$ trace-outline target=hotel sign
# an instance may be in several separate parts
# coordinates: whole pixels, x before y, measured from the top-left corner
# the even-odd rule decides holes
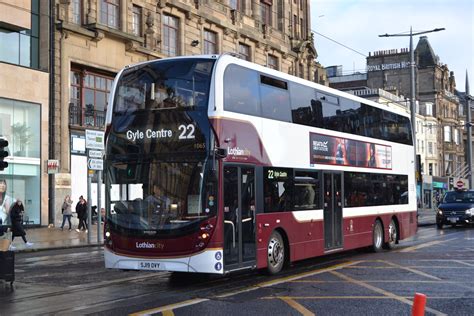
[[[407,68],[410,66],[410,62],[406,61],[401,61],[403,62],[391,63],[385,64],[367,65],[367,71],[370,72],[374,71],[393,70]]]

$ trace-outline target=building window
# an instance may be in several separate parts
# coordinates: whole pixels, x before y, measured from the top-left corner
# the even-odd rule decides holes
[[[300,18],[300,34],[302,39],[304,39],[306,37],[305,34],[305,27],[304,23],[303,18]]]
[[[283,31],[284,25],[283,7],[283,2],[282,0],[278,0],[277,3],[277,27],[278,31]]]
[[[175,17],[167,15],[163,15],[163,53],[169,56],[176,56],[178,53],[179,27],[179,19]]]
[[[243,14],[245,14],[246,8],[246,0],[230,0],[230,6],[232,9],[237,10]]]
[[[293,27],[292,25],[293,31],[293,36],[296,38],[298,38],[298,24],[297,26],[298,19],[296,15],[293,15]]]
[[[142,36],[142,8],[138,6],[134,5],[133,4],[132,15],[132,34],[134,34],[136,36]]]
[[[71,3],[71,22],[77,24],[81,24],[81,15],[82,17],[81,10],[81,1],[79,0],[72,0]]]
[[[5,225],[10,223],[9,211],[14,199],[18,198],[23,201],[25,209],[24,220],[27,215],[29,223],[40,224],[41,196],[41,184],[40,180],[41,176],[40,160],[41,140],[40,136],[41,124],[41,106],[37,104],[9,99],[0,98],[0,135],[10,142],[7,150],[10,156],[5,159],[9,162],[9,165],[2,173],[0,177],[0,184],[6,185],[4,193],[0,195],[0,217]],[[11,160],[10,157],[16,158]]]
[[[270,5],[265,3],[261,3],[260,5],[261,9],[261,14],[262,24],[264,24],[268,26],[272,26],[272,6]]]
[[[101,23],[108,26],[112,28],[118,29],[119,27],[119,0],[101,0]]]
[[[250,46],[240,43],[239,44],[239,53],[244,60],[251,61],[250,48]]]
[[[39,68],[39,5],[38,1],[31,1],[31,30],[24,30],[19,32],[9,29],[0,27],[0,61],[32,68],[37,69]]]
[[[454,140],[456,145],[459,145],[460,143],[459,134],[459,130],[456,128],[454,128]]]
[[[464,104],[460,103],[458,107],[459,111],[458,109],[458,115],[460,116],[464,116]]]
[[[433,103],[426,103],[426,116],[433,116]]]
[[[428,142],[428,153],[429,155],[433,155],[433,144],[432,142]]]
[[[444,142],[451,142],[451,127],[449,126],[444,126]]]
[[[218,53],[217,48],[217,34],[214,32],[205,29],[204,34],[204,54],[216,54]]]
[[[267,58],[267,67],[268,67],[272,69],[278,70],[278,59],[277,57],[272,55],[268,55]]]
[[[299,77],[304,79],[305,78],[304,73],[304,68],[303,64],[299,64]]]
[[[70,100],[70,125],[86,126],[90,126],[98,128],[103,128],[104,126],[108,99],[113,80],[113,77],[96,74],[90,72],[78,70],[72,70],[71,75]]]

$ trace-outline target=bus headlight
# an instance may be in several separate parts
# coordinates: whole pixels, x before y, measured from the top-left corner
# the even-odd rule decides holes
[[[110,238],[111,235],[109,231],[108,230],[105,234],[106,238]]]
[[[471,216],[474,214],[474,208],[471,208],[465,211],[465,213],[466,215]]]
[[[438,210],[438,215],[441,215],[439,216],[443,215],[443,211],[442,210]]]

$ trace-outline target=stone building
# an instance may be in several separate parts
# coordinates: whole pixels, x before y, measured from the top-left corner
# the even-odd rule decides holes
[[[415,131],[417,136],[416,145],[416,152],[420,155],[424,178],[423,188],[426,205],[430,205],[427,191],[435,191],[442,192],[450,188],[449,180],[462,179],[466,178],[465,143],[462,136],[465,131],[465,115],[464,106],[455,93],[456,84],[453,72],[450,72],[448,66],[441,63],[432,48],[426,36],[421,36],[415,50],[415,61],[417,66],[415,70],[416,102],[416,118]],[[353,90],[380,89],[401,97],[407,105],[410,94],[410,53],[407,48],[378,51],[369,54],[367,61],[367,72],[348,75],[336,75],[343,73],[335,66],[330,67],[329,85],[340,90]],[[364,91],[359,93],[364,96]]]
[[[420,140],[417,144],[417,152],[427,151],[427,159],[424,163],[425,167],[424,173],[428,175],[437,176],[462,177],[465,164],[465,150],[462,135],[464,131],[465,114],[463,106],[455,94],[456,83],[453,72],[450,72],[448,66],[440,62],[438,57],[434,52],[426,36],[421,36],[415,50],[415,61],[417,66],[415,70],[416,100],[418,101],[417,112],[426,118],[427,122],[418,128],[428,129],[430,133],[435,133],[437,137],[425,143]],[[407,48],[400,51],[396,50],[381,51],[370,54],[367,60],[367,83],[369,87],[379,88],[406,96],[410,96],[410,54]]]
[[[44,167],[49,155],[48,148],[49,132],[48,128],[49,116],[49,57],[48,45],[49,37],[49,22],[48,18],[49,6],[48,1],[30,0],[17,1],[9,0],[0,0],[0,137],[5,138],[9,143],[8,149],[9,155],[5,160],[10,165],[0,173],[0,217],[4,223],[9,221],[8,214],[11,203],[15,198],[24,201],[25,211],[24,221],[31,225],[48,224],[48,176]]]
[[[324,71],[315,61],[317,56],[310,30],[310,0],[272,0],[183,0],[179,1],[125,0],[55,0],[53,49],[55,63],[51,73],[54,79],[54,117],[52,121],[54,132],[53,157],[61,161],[61,172],[55,176],[55,197],[57,210],[65,194],[72,193],[73,200],[77,201],[79,195],[86,195],[87,171],[87,161],[84,136],[86,129],[103,130],[108,96],[115,74],[126,65],[143,61],[181,55],[218,54],[226,52],[237,52],[245,59],[310,80],[325,81]],[[95,187],[93,185],[92,204],[95,204]]]

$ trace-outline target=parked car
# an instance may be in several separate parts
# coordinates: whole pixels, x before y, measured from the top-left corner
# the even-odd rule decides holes
[[[438,206],[438,210],[436,214],[436,223],[438,228],[441,229],[445,225],[452,225],[453,227],[459,224],[474,224],[474,190],[455,190],[446,192],[443,198]]]

